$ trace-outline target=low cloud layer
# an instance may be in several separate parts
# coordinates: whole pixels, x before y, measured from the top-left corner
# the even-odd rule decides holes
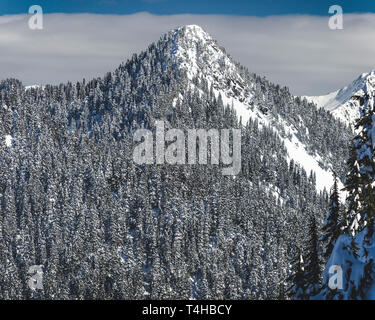
[[[213,36],[227,51],[236,60],[245,66],[252,72],[265,76],[273,82],[288,86],[295,95],[318,95],[330,92],[348,84],[361,73],[375,69],[375,14],[344,15],[344,30],[329,30],[328,25],[329,17],[305,16],[272,16],[264,18],[210,15],[182,15],[162,16],[141,13],[132,15],[103,15],[81,14],[77,15],[59,14],[44,15],[44,29],[40,31],[33,31],[28,28],[28,16],[0,16],[0,79],[11,77],[20,79],[27,85],[65,82],[91,78],[112,70],[134,53],[139,53],[151,43],[158,40],[162,34],[178,26],[189,24],[198,24]]]

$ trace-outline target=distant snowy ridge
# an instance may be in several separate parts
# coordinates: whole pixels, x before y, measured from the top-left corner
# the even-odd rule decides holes
[[[328,111],[329,111],[336,117],[349,125],[353,125],[356,119],[359,118],[360,112],[360,100],[353,98],[355,96],[360,97],[375,90],[375,70],[373,70],[368,73],[364,73],[361,75],[349,85],[341,89],[322,96],[304,96],[301,98],[306,98],[307,100],[316,104],[318,108],[323,108]]]

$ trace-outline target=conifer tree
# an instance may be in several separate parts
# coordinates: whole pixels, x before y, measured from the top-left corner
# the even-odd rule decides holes
[[[293,265],[293,271],[292,275],[288,279],[292,284],[288,291],[288,296],[293,299],[297,300],[301,300],[305,298],[306,282],[306,277],[304,265],[304,261],[301,250],[298,246],[296,249],[296,254],[294,258]]]
[[[306,280],[309,285],[309,290],[307,290],[307,294],[312,294],[316,291],[316,287],[320,282],[321,273],[320,266],[320,258],[319,247],[318,234],[318,230],[316,222],[314,215],[310,214],[309,219],[309,237],[308,241],[306,245],[307,250],[305,266],[305,274]]]
[[[340,218],[340,203],[338,189],[338,179],[336,174],[334,171],[333,175],[334,183],[332,188],[332,192],[330,196],[329,210],[325,219],[324,224],[322,229],[323,235],[321,239],[323,243],[324,247],[324,258],[327,260],[331,254],[336,241],[339,236],[341,231]]]

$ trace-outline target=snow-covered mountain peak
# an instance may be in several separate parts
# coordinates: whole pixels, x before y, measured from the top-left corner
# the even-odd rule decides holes
[[[244,80],[240,73],[239,66],[213,38],[199,26],[195,25],[188,25],[176,29],[167,34],[167,40],[172,42],[171,56],[179,69],[186,73],[188,78],[192,80],[195,78],[204,79],[214,90],[216,94],[220,93],[225,103],[232,103],[233,99],[246,105],[238,112],[246,122],[249,117],[249,112],[241,112],[247,110],[251,102],[251,84]]]
[[[339,93],[345,89],[349,92],[351,91],[353,94],[351,98],[354,96],[356,97],[360,96],[361,97],[365,95],[373,96],[375,91],[375,69],[368,73],[364,73],[354,81],[353,82],[352,84],[348,86],[343,89],[339,90]]]
[[[195,76],[200,71],[209,76],[213,76],[213,72],[218,73],[224,71],[234,73],[236,70],[235,64],[226,53],[224,49],[220,47],[212,37],[200,27],[195,25],[189,25],[177,29],[173,31],[173,48],[172,53],[178,60],[179,66],[186,69],[190,77]]]
[[[194,40],[203,40],[203,41],[212,39],[210,35],[201,27],[197,25],[187,25],[176,29],[176,31],[180,34],[182,34],[185,38],[189,38]]]

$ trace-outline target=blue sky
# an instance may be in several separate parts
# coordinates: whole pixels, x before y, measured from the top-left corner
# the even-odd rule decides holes
[[[184,13],[201,14],[224,14],[254,16],[282,15],[287,14],[296,14],[327,15],[329,6],[334,4],[341,5],[345,13],[356,13],[375,12],[375,0],[361,0],[357,1],[349,0],[330,1],[324,0],[311,0],[307,1],[299,0],[232,0],[228,1],[216,0],[186,0],[188,1],[177,0],[73,0],[1,0],[0,5],[0,15],[27,13],[29,6],[36,4],[41,5],[45,13],[91,13],[114,14],[129,14],[146,11],[155,14],[180,14]]]

